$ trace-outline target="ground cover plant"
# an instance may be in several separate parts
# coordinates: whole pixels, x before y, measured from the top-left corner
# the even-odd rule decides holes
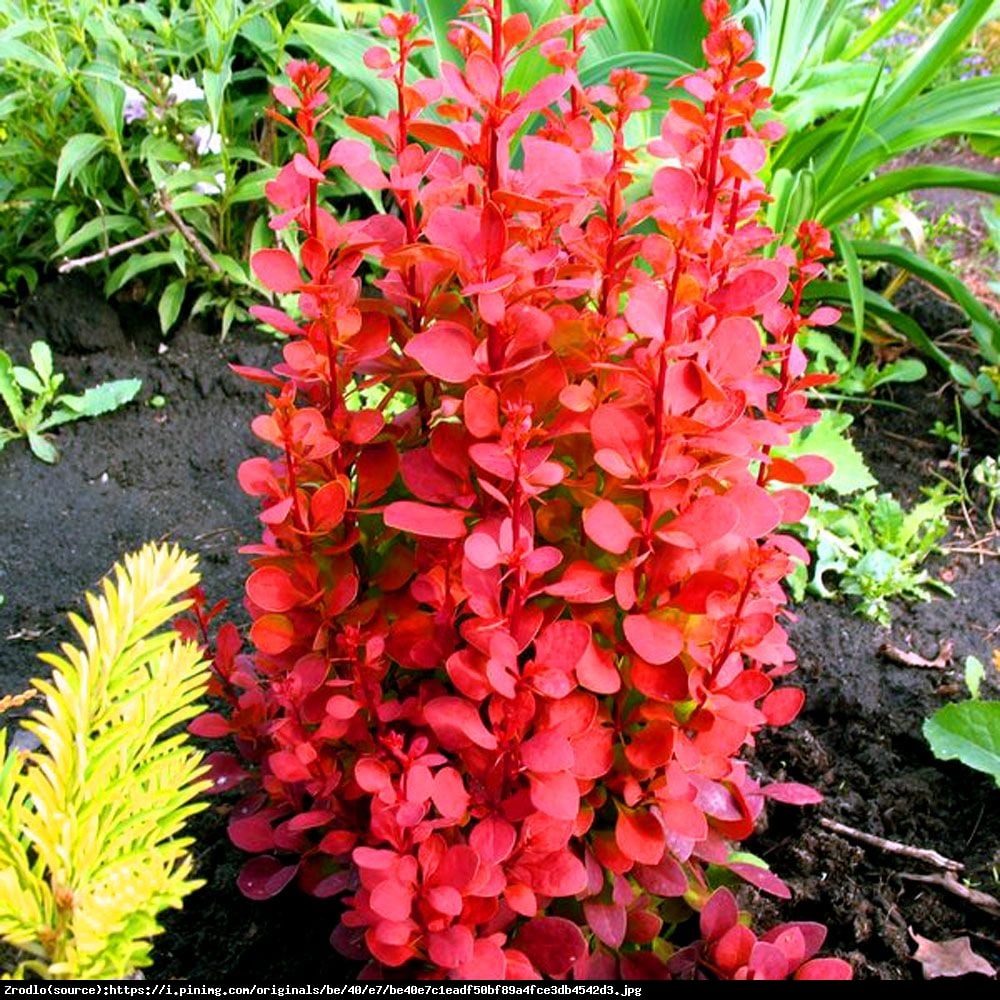
[[[626,199],[637,154],[626,141],[628,119],[647,106],[644,77],[625,68],[587,89],[573,75],[591,29],[584,2],[538,27],[494,1],[464,5],[449,37],[461,60],[441,63],[442,79],[410,83],[406,66],[421,44],[414,15],[388,15],[381,25],[390,42],[366,53],[367,66],[397,89],[393,111],[348,122],[369,143],[345,138],[324,149],[315,136],[330,70],[293,61],[274,116],[303,143],[267,189],[284,245],[254,254],[254,273],[280,300],[253,313],[290,339],[275,369],[238,369],[268,389],[268,411],[253,422],[254,433],[279,453],[242,463],[240,485],[261,502],[264,530],[246,587],[251,649],[228,624],[216,637],[214,693],[229,705],[194,722],[198,735],[234,738],[243,757],[214,756],[216,787],[243,785],[249,793],[228,824],[232,842],[254,855],[239,877],[246,895],[269,899],[294,880],[317,897],[344,896],[345,911],[333,942],[347,956],[370,959],[372,973],[464,978],[589,977],[849,978],[846,962],[814,958],[825,933],[816,923],[782,924],[760,937],[744,923],[728,885],[742,881],[786,897],[781,878],[734,845],[749,836],[767,798],[801,805],[819,800],[805,785],[757,782],[740,755],[761,728],[785,725],[801,710],[804,692],[781,681],[795,666],[783,624],[783,580],[806,553],[785,530],[809,508],[802,486],[821,481],[831,468],[820,456],[777,457],[771,450],[817,418],[804,393],[830,377],[807,373],[797,334],[838,320],[835,309],[803,309],[804,295],[831,252],[827,231],[805,221],[788,247],[758,221],[766,193],[758,175],[779,126],[754,122],[769,100],[749,37],[719,0],[705,2],[707,68],[685,77],[648,154],[661,160],[646,198]],[[323,207],[323,187],[336,168],[386,199],[386,211],[343,223]],[[554,69],[524,92],[506,85],[527,52],[538,52]],[[214,613],[201,603],[187,633],[205,638]],[[696,912],[701,936],[671,935]]]

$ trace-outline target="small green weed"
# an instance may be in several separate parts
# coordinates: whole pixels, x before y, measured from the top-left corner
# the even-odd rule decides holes
[[[15,365],[7,353],[0,349],[0,395],[13,422],[13,428],[0,425],[0,451],[11,440],[25,436],[32,451],[42,461],[53,463],[58,460],[59,452],[46,432],[60,425],[81,419],[100,415],[117,409],[134,399],[141,387],[141,381],[137,379],[116,380],[98,385],[79,395],[63,394],[59,392],[65,376],[54,372],[51,350],[44,341],[35,341],[30,348],[32,368]]]

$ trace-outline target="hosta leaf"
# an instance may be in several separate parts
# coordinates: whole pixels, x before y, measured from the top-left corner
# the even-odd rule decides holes
[[[942,760],[958,759],[968,766],[991,775],[1000,788],[1000,702],[989,702],[977,700],[943,706],[923,724],[923,732],[935,756]]]

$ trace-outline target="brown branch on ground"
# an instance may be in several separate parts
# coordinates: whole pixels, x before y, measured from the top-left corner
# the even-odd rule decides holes
[[[952,872],[924,875],[904,872],[899,874],[900,878],[910,881],[933,885],[942,888],[965,901],[995,917],[1000,917],[1000,900],[989,894],[965,885],[957,879]]]
[[[890,853],[922,861],[932,866],[954,872],[964,870],[964,864],[948,858],[933,850],[915,847],[868,833],[827,818],[820,818],[820,825],[826,829],[844,836],[879,848]]]

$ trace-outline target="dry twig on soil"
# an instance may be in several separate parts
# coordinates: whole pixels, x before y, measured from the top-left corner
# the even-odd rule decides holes
[[[827,818],[820,818],[820,825],[831,831],[892,853],[922,861],[932,866],[952,872],[964,870],[964,864],[948,858],[933,850],[914,847],[868,833]]]
[[[965,885],[957,879],[952,872],[925,875],[901,872],[899,877],[905,880],[938,886],[995,917],[1000,917],[1000,900],[989,894]]]

